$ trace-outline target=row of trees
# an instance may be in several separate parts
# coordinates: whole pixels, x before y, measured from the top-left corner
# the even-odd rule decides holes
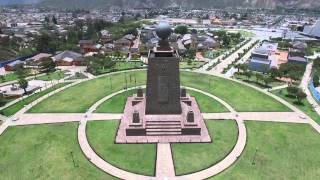
[[[288,89],[287,90],[288,96],[295,98],[296,98],[297,102],[300,104],[303,102],[301,101],[307,97],[307,95],[302,91],[303,90],[295,86],[290,86],[286,88]]]

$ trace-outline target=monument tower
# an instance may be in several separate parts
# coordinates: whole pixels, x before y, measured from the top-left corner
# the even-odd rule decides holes
[[[149,52],[147,76],[146,99],[146,114],[181,114],[180,93],[180,86],[179,63],[180,59],[178,56],[177,52],[170,47],[167,39],[170,35],[172,30],[168,24],[161,22],[156,29],[156,33],[160,39],[159,45]]]
[[[188,96],[185,89],[180,87],[180,81],[179,64],[180,58],[176,50],[172,49],[169,44],[168,39],[172,32],[170,25],[165,22],[160,22],[156,29],[156,34],[161,39],[156,47],[149,51],[146,88],[146,94],[144,94],[142,88],[138,88],[136,96],[128,97],[125,107],[123,116],[120,123],[116,137],[116,143],[147,143],[170,142],[212,142],[197,103],[194,97]]]

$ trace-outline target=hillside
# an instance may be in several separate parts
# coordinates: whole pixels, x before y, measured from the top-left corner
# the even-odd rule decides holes
[[[109,8],[113,6],[128,8],[154,8],[171,7],[175,7],[179,6],[189,8],[210,8],[233,7],[248,7],[267,8],[284,7],[307,8],[313,8],[320,7],[320,0],[0,0],[0,5],[9,4],[23,4],[38,3],[41,5],[69,9],[73,9],[77,8],[84,9],[105,8]]]

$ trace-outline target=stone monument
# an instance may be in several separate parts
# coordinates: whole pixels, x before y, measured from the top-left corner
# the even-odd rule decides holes
[[[180,89],[180,81],[179,64],[180,58],[177,52],[171,48],[167,39],[171,35],[172,30],[169,24],[161,21],[156,29],[156,33],[160,40],[157,47],[149,51],[146,88],[146,93],[144,94],[141,88],[137,89],[137,95],[132,97],[128,97],[125,107],[124,114],[121,120],[116,137],[116,143],[140,143],[177,142],[212,142],[197,103],[194,97],[190,97],[184,88]]]

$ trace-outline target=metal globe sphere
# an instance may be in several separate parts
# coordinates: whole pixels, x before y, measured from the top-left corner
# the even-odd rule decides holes
[[[158,37],[162,39],[166,39],[171,35],[172,31],[171,27],[170,26],[167,22],[160,22],[156,28],[156,33]]]

